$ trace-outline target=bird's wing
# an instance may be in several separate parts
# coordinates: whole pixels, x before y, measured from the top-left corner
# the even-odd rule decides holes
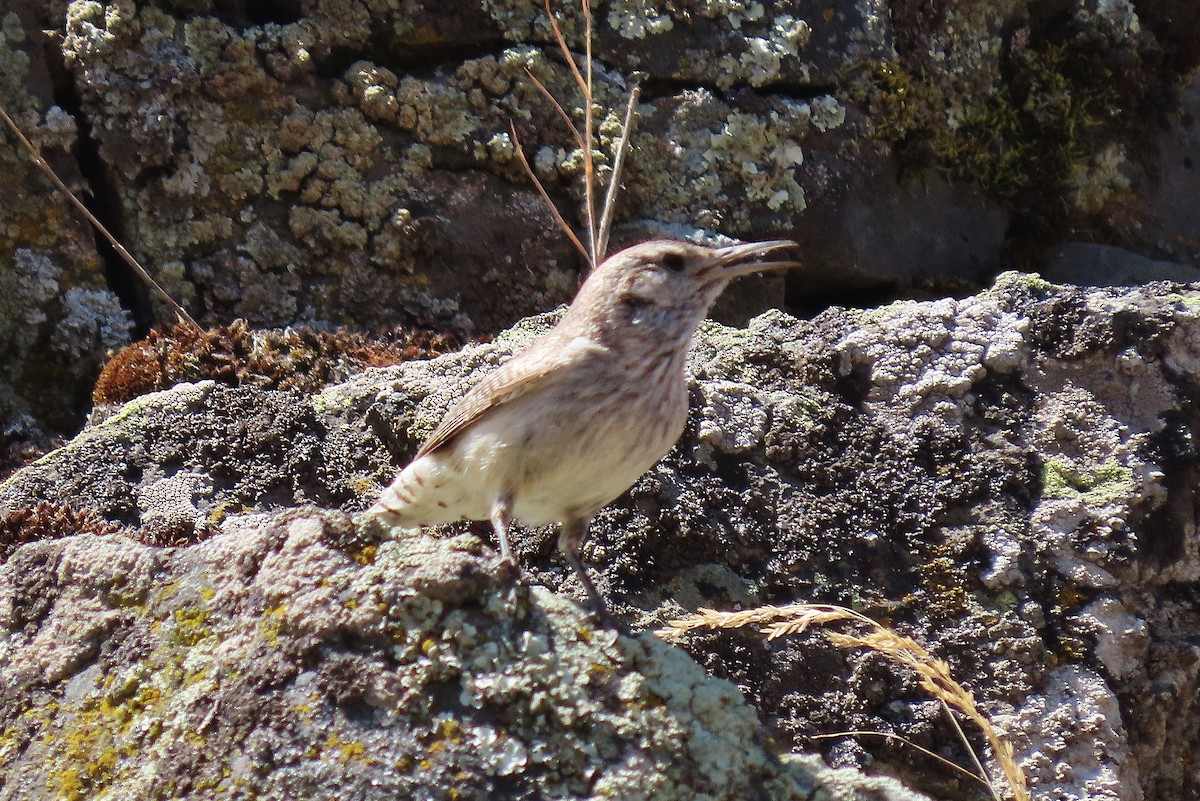
[[[446,444],[493,408],[549,386],[564,375],[566,368],[601,346],[581,338],[575,338],[564,343],[560,340],[556,343],[545,339],[514,357],[484,379],[456,404],[420,448],[415,458],[423,456]]]

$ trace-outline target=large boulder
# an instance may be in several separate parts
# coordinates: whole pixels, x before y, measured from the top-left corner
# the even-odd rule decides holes
[[[1200,580],[1200,286],[1156,285],[1086,290],[1005,273],[991,289],[963,300],[905,302],[870,311],[834,309],[806,322],[774,311],[743,330],[708,324],[699,331],[691,358],[692,415],[681,443],[597,520],[584,556],[618,616],[636,629],[656,628],[701,607],[746,608],[801,600],[849,604],[926,644],[974,694],[981,709],[1014,744],[1036,799],[1177,799],[1197,778],[1187,755],[1197,747],[1198,726],[1193,703],[1200,673],[1189,635],[1200,618],[1194,586]],[[59,651],[61,666],[50,685],[19,684],[10,702],[19,717],[35,699],[64,704],[71,676],[94,669],[127,626],[179,625],[177,600],[109,599],[108,590],[73,589],[89,598],[84,612],[58,608],[56,586],[88,585],[87,571],[47,574],[70,554],[105,548],[177,575],[236,570],[252,574],[306,543],[315,571],[330,578],[314,589],[282,574],[260,585],[263,597],[186,595],[186,615],[217,616],[198,653],[220,647],[217,632],[243,632],[285,603],[284,632],[304,621],[339,619],[356,630],[387,615],[362,599],[417,585],[389,573],[412,549],[466,549],[458,575],[431,567],[425,590],[441,603],[438,621],[458,614],[479,631],[512,624],[523,631],[551,611],[535,612],[498,601],[449,601],[438,582],[464,582],[487,598],[509,598],[489,552],[464,533],[490,540],[487,523],[446,526],[452,547],[422,537],[353,526],[341,516],[370,504],[455,399],[555,318],[530,318],[493,341],[427,361],[365,371],[322,388],[273,389],[225,375],[138,397],[0,486],[0,543],[10,553],[0,588],[9,611],[9,649],[43,633],[51,611],[92,620],[92,636]],[[915,679],[879,655],[847,652],[812,634],[768,641],[753,632],[698,633],[683,642],[689,654],[712,674],[736,683],[782,752],[819,753],[834,767],[872,768],[901,778],[936,798],[960,798],[972,785],[899,742],[883,738],[814,739],[855,730],[897,734],[962,764],[971,764],[941,708]],[[556,556],[553,531],[519,529],[514,539],[525,576],[516,585],[537,610],[563,610],[560,598],[584,600],[578,581]],[[310,653],[305,670],[320,672],[328,655],[365,654],[376,675],[379,642],[353,635]],[[210,726],[234,725],[236,703],[192,713]],[[31,753],[34,734],[23,734],[10,759]],[[219,549],[247,548],[264,556],[244,560]],[[307,504],[338,512],[280,512]],[[295,678],[279,679],[278,696],[291,692]],[[968,726],[972,747],[985,753],[983,739]],[[299,616],[301,598],[321,607]]]
[[[345,515],[309,509],[229,519],[220,534],[190,548],[162,549],[114,535],[82,534],[22,547],[0,570],[0,766],[2,799],[164,798],[445,799],[679,798],[793,800],[821,797],[921,801],[894,783],[837,773],[798,760],[786,765],[767,747],[762,727],[733,684],[710,677],[684,653],[648,635],[635,638],[596,628],[572,604],[547,592],[497,579],[496,560],[472,535],[440,540],[421,535],[376,544],[360,538]]]

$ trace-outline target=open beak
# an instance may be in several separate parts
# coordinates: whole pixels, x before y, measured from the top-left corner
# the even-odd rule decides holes
[[[774,240],[762,242],[746,243],[719,248],[714,251],[715,255],[711,263],[705,271],[705,284],[724,283],[743,276],[774,270],[788,269],[801,266],[801,262],[791,261],[753,261],[776,251],[798,248],[797,242],[788,240]]]

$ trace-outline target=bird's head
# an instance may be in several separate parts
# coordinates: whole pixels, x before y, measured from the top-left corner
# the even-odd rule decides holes
[[[800,266],[794,261],[755,261],[766,255],[797,246],[794,242],[783,240],[741,244],[724,247],[709,247],[678,241],[654,240],[629,247],[605,259],[588,278],[572,306],[572,310],[590,316],[601,315],[612,325],[637,327],[664,337],[690,336],[727,284],[737,277],[766,271]]]

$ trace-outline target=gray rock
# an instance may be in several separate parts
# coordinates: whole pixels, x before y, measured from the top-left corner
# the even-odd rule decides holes
[[[796,234],[809,267],[789,277],[789,296],[810,304],[812,298],[843,297],[855,290],[877,291],[892,296],[921,296],[931,287],[948,284],[985,285],[1000,270],[1010,217],[1003,205],[974,190],[933,177],[900,185],[873,173],[858,180],[844,199],[815,206],[797,223]],[[896,168],[893,162],[883,162],[877,170],[886,175]]]
[[[0,473],[50,448],[54,433],[76,432],[89,407],[91,386],[108,350],[129,343],[133,322],[109,287],[91,230],[15,141],[6,125],[0,123],[0,274]],[[41,45],[43,25],[30,14],[19,16],[0,4],[0,103],[47,159],[65,183],[79,193],[85,186],[77,161],[62,152],[77,141],[76,118],[53,101],[52,65]]]
[[[1200,267],[1200,216],[1197,212],[1197,199],[1200,195],[1200,71],[1194,70],[1184,83],[1179,93],[1179,107],[1168,125],[1153,138],[1158,151],[1153,173],[1143,176],[1136,192],[1143,205],[1135,214],[1141,228],[1140,235],[1147,246],[1152,247],[1172,259]]]
[[[309,510],[228,519],[222,533],[188,549],[163,550],[116,537],[79,536],[24,547],[0,569],[0,658],[7,667],[0,678],[0,799],[112,798],[117,799],[244,797],[326,799],[569,799],[879,799],[921,801],[897,783],[831,773],[807,761],[783,763],[766,748],[761,726],[732,683],[708,677],[687,655],[647,634],[636,638],[593,628],[574,606],[542,590],[506,586],[478,540],[469,534],[444,541],[418,535],[375,544],[358,537],[345,515]]]
[[[528,0],[284,3],[196,0],[185,3],[9,3],[0,17],[0,96],[71,185],[88,196],[168,291],[206,325],[344,325],[362,331],[401,322],[463,333],[491,333],[569,300],[587,268],[554,223],[515,155],[519,143],[562,214],[582,228],[581,151],[557,114],[525,74],[527,67],[574,113],[581,99],[552,39],[541,4]],[[1172,112],[1151,97],[1176,77],[1159,57],[1158,25],[1141,25],[1135,10],[1161,21],[1171,11],[1091,0],[1047,14],[1024,2],[960,3],[950,10],[882,0],[653,3],[618,0],[597,8],[595,30],[599,173],[606,179],[630,84],[644,87],[617,214],[619,243],[656,229],[747,239],[792,236],[805,244],[809,271],[735,287],[717,317],[739,323],[786,297],[798,309],[979,289],[1004,267],[1003,253],[1045,247],[1043,230],[1094,229],[1144,250],[1135,222],[1179,257],[1196,237],[1191,223],[1186,112],[1163,143],[1161,163],[1133,151],[1127,140]],[[0,292],[0,335],[18,344],[0,370],[0,433],[17,450],[52,433],[74,433],[86,413],[88,391],[109,343],[128,335],[107,291],[116,291],[140,327],[172,318],[115,258],[104,265],[86,225],[55,203],[28,159],[4,147],[0,171],[15,178],[0,189],[0,269],[23,250],[51,261],[62,277],[37,326],[22,324],[27,304],[18,293]],[[579,4],[554,3],[570,46],[583,50]],[[1131,222],[1126,215],[1147,194],[1149,215]],[[33,356],[51,344],[62,350],[48,364]],[[1121,82],[1091,65],[1121,64]],[[1147,175],[1130,185],[1131,164],[1143,164]],[[1188,42],[1188,34],[1167,31],[1165,40]]]
[[[1068,243],[1056,249],[1043,273],[1048,280],[1085,286],[1127,286],[1147,283],[1153,281],[1171,281],[1184,283],[1200,281],[1200,268],[1187,264],[1155,260],[1118,247],[1089,243]]]

